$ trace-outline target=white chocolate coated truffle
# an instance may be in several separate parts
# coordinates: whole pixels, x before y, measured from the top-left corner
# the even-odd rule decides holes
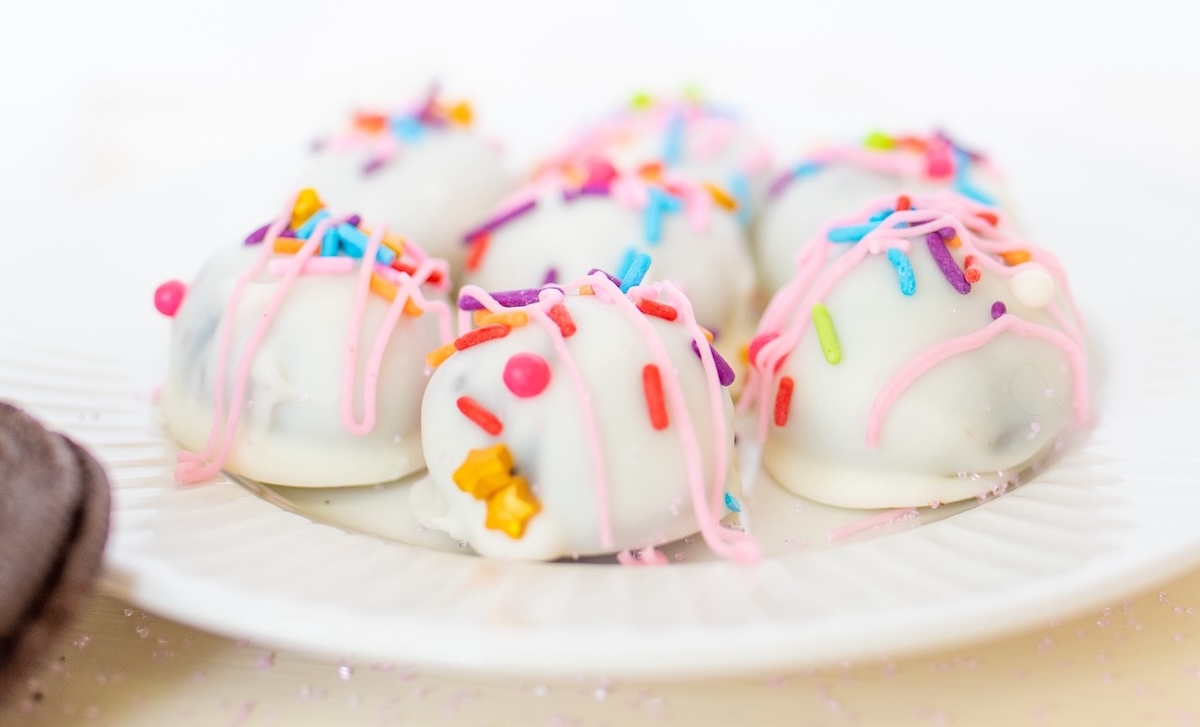
[[[423,524],[467,541],[481,555],[504,559],[545,560],[649,548],[701,531],[709,542],[744,555],[757,551],[741,535],[720,526],[724,488],[731,475],[733,448],[732,404],[727,390],[720,386],[716,369],[701,359],[692,345],[703,334],[690,321],[685,298],[655,287],[636,287],[627,297],[599,273],[581,280],[596,290],[594,295],[574,295],[580,285],[542,292],[540,302],[503,312],[518,311],[529,320],[500,337],[465,348],[441,363],[431,378],[421,414],[429,477],[413,486],[412,509]],[[471,494],[457,481],[468,458],[503,445],[515,474],[523,479],[539,509],[513,533],[487,524],[497,503]],[[640,312],[633,300],[648,294],[680,313],[674,322]],[[658,409],[647,401],[646,368],[656,366],[664,397]],[[496,421],[490,430],[466,414],[478,406]],[[514,370],[531,362],[537,370],[529,376],[515,376]],[[560,326],[564,309],[570,322],[567,329]],[[652,411],[666,418],[656,426]],[[487,297],[468,287],[462,293]]]
[[[979,496],[1015,481],[1032,465],[1045,458],[1068,427],[1088,421],[1088,389],[1082,329],[1059,264],[1046,253],[1003,234],[988,220],[995,212],[948,192],[912,198],[914,210],[894,212],[858,242],[832,242],[828,239],[879,216],[895,200],[881,197],[856,215],[831,223],[799,254],[796,277],[773,298],[752,347],[753,368],[747,390],[758,408],[758,436],[765,439],[762,463],[781,485],[818,501],[849,507],[921,506]],[[1055,280],[1053,298],[1034,308],[1014,292],[1013,283],[1027,275]]]
[[[943,189],[953,190],[979,201],[986,200],[993,204],[1002,197],[1002,183],[998,173],[985,159],[971,156],[944,137],[935,136],[928,139],[910,140],[908,146],[892,146],[886,149],[855,147],[834,147],[818,150],[775,180],[757,222],[754,239],[760,286],[769,295],[774,295],[793,275],[796,254],[829,219],[851,214],[869,200],[885,195],[924,194]],[[918,143],[925,146],[924,150],[913,148]]]
[[[160,394],[165,426],[177,441],[199,459],[195,465],[181,465],[176,474],[184,482],[204,480],[218,467],[260,481],[291,486],[326,487],[389,482],[423,467],[418,411],[427,380],[425,354],[448,339],[450,326],[447,304],[432,289],[420,315],[401,314],[379,295],[366,294],[359,325],[352,318],[360,288],[359,261],[346,258],[316,258],[355,264],[342,274],[302,273],[290,284],[284,281],[280,267],[296,263],[294,256],[277,254],[258,273],[252,272],[269,242],[229,249],[212,259],[192,284],[174,316],[169,369]],[[356,347],[356,364],[347,367],[347,347]],[[217,376],[224,376],[223,391],[218,402]],[[275,313],[270,314],[271,302],[284,293]],[[222,340],[228,334],[228,351],[222,356]],[[232,410],[238,418],[231,427],[227,418]],[[372,426],[369,421],[368,403],[376,415]]]

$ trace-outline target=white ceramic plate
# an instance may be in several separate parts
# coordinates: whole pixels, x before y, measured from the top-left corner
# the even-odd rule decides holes
[[[315,522],[224,480],[185,490],[172,482],[174,447],[160,435],[151,401],[156,360],[165,344],[165,328],[132,348],[101,337],[63,336],[59,321],[0,338],[0,397],[15,400],[92,448],[108,466],[115,489],[114,532],[107,554],[106,588],[139,606],[192,625],[266,644],[434,668],[535,675],[563,674],[672,677],[772,670],[942,646],[1046,622],[1163,580],[1200,560],[1195,412],[1200,410],[1200,321],[1184,289],[1200,258],[1194,241],[1165,239],[1153,225],[1190,201],[1164,184],[1116,189],[1104,184],[1115,172],[1076,158],[1038,166],[1043,200],[1067,183],[1072,190],[1056,208],[1026,204],[1023,217],[1044,244],[1056,250],[1068,265],[1091,330],[1098,424],[1082,443],[1027,485],[977,507],[945,512],[937,522],[913,521],[818,549],[822,533],[845,516],[809,506],[760,482],[751,520],[770,556],[754,567],[700,560],[703,548],[682,551],[687,559],[670,567],[628,568],[592,563],[515,564],[476,559],[437,534],[421,533],[402,518],[358,526],[410,542],[396,542]],[[287,493],[294,504],[334,520],[354,517],[358,497],[400,502],[402,485],[326,505],[319,495]],[[146,283],[114,265],[103,278],[108,284],[124,273],[130,285]]]

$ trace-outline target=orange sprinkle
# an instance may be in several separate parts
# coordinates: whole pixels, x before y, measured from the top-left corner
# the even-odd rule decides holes
[[[708,192],[714,203],[728,211],[733,211],[737,209],[737,201],[723,189],[712,183],[706,182],[703,185]]]
[[[372,273],[370,280],[370,291],[382,297],[389,302],[394,301],[397,291],[397,287],[385,279],[377,273]]]
[[[1000,253],[1001,257],[1007,265],[1012,266],[1018,265],[1027,262],[1031,260],[1031,254],[1025,250],[1014,250]]]
[[[714,336],[711,331],[704,327],[700,327],[700,329],[708,343],[712,344],[714,340]]]
[[[592,285],[588,284],[580,285],[579,294],[582,295],[594,295],[594,289]]]
[[[381,132],[386,128],[387,118],[384,114],[360,112],[354,116],[354,125],[358,128],[368,132],[375,133]]]
[[[296,254],[304,245],[307,241],[294,238],[276,238],[273,248],[274,252],[288,254]]]
[[[911,201],[908,195],[900,195],[897,200],[895,210],[898,211],[902,211],[909,210],[911,206]]]
[[[663,164],[659,162],[649,162],[641,166],[638,170],[638,175],[649,181],[657,181],[661,178],[663,171]]]
[[[467,126],[471,124],[473,120],[473,110],[469,102],[462,101],[448,108],[448,116],[450,121],[458,125]]]
[[[929,144],[923,139],[912,136],[905,136],[894,139],[896,146],[903,147],[919,152],[923,152],[927,150]]]
[[[462,396],[457,399],[457,406],[461,413],[491,436],[498,436],[503,430],[503,425],[495,415],[472,398],[468,396]]]
[[[458,337],[453,344],[457,350],[463,350],[488,341],[507,336],[511,329],[508,325],[495,324],[482,327],[468,332]]]
[[[999,219],[997,214],[993,212],[986,211],[977,213],[975,215],[984,220],[994,227],[998,225]]]
[[[785,376],[781,379],[775,400],[774,411],[774,422],[777,426],[782,427],[786,425],[789,418],[791,401],[794,389],[794,380],[789,376]]]
[[[749,344],[743,344],[738,350],[739,358],[743,364],[749,365],[750,362],[749,357]]]
[[[951,248],[957,248],[961,246],[961,241],[960,237],[956,234],[953,238],[946,242],[946,245]]]
[[[431,369],[439,366],[458,350],[453,343],[448,343],[438,348],[426,355],[426,363]]]
[[[476,317],[477,325],[485,326],[498,324],[505,325],[511,328],[521,327],[528,323],[528,314],[523,311],[513,311],[502,313],[495,313],[485,310],[476,312]],[[480,313],[484,315],[477,315]]]
[[[569,312],[563,304],[557,303],[548,310],[548,315],[553,322],[558,326],[563,337],[565,338],[569,337],[575,333],[577,329],[572,317]]]
[[[474,271],[478,269],[487,250],[490,240],[490,236],[485,233],[474,237],[470,242],[471,248],[468,254],[465,265],[467,270]]]
[[[668,427],[669,422],[662,385],[661,373],[655,364],[647,364],[643,369],[643,382],[644,394],[648,409],[649,418],[654,429],[662,431]]]
[[[644,314],[661,318],[668,321],[675,321],[678,316],[678,311],[672,306],[648,299],[641,299],[636,304],[638,309]]]

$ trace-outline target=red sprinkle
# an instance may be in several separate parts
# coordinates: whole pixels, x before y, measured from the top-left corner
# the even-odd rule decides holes
[[[972,284],[977,283],[981,277],[981,272],[979,268],[975,267],[969,267],[964,271],[964,276],[967,281]]]
[[[644,314],[661,318],[670,321],[675,321],[678,316],[678,311],[672,306],[648,299],[641,299],[636,304],[639,310]]]
[[[999,221],[998,215],[992,212],[985,211],[976,213],[976,216],[986,221],[992,226],[997,226]]]
[[[782,427],[786,425],[789,418],[791,401],[794,388],[794,380],[789,376],[785,376],[781,379],[775,400],[774,413],[774,422],[777,426]]]
[[[475,237],[471,242],[471,247],[465,265],[467,270],[473,271],[477,270],[480,265],[489,245],[490,239],[490,235],[485,233]]]
[[[506,336],[511,330],[510,326],[502,324],[492,324],[468,332],[457,338],[454,342],[454,347],[460,351],[485,342]]]
[[[548,315],[553,322],[558,326],[563,337],[568,338],[576,332],[576,326],[569,312],[563,304],[559,303],[550,308]]]
[[[902,211],[909,210],[911,206],[911,199],[906,195],[900,195],[897,200],[895,210],[898,211]]]
[[[495,415],[472,398],[467,396],[457,398],[457,405],[460,412],[491,436],[497,436],[503,431],[503,425]]]
[[[664,396],[660,371],[655,364],[647,364],[643,369],[643,380],[644,392],[651,424],[657,430],[663,430],[668,427],[669,421]]]
[[[390,266],[400,272],[406,273],[411,276],[415,275],[416,271],[416,266],[403,262],[397,257]],[[435,269],[430,272],[427,282],[436,285],[442,281],[442,276],[441,272]]]

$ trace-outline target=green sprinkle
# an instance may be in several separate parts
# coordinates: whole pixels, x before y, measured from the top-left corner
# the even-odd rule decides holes
[[[873,131],[866,138],[864,145],[867,148],[886,151],[895,148],[895,142],[891,137],[879,131]]]
[[[841,360],[842,354],[836,332],[828,310],[823,304],[818,302],[812,306],[811,315],[825,359],[830,364],[837,365]]]

